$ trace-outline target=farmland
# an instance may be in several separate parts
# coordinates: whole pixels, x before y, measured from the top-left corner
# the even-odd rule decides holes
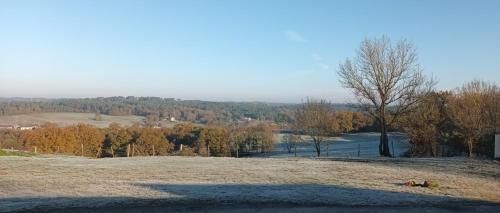
[[[0,124],[14,124],[21,125],[42,124],[48,122],[54,123],[60,126],[67,126],[80,123],[88,124],[93,125],[99,127],[107,127],[111,123],[115,122],[120,124],[124,126],[129,126],[135,123],[140,122],[145,119],[143,116],[136,116],[132,115],[128,116],[119,116],[101,115],[102,120],[95,120],[95,113],[38,113],[34,114],[24,114],[18,115],[0,116]]]
[[[229,207],[233,210],[240,208],[284,208],[307,207],[344,208],[373,208],[382,210],[387,206],[401,208],[430,208],[462,210],[475,209],[498,210],[500,202],[500,163],[494,161],[459,158],[425,159],[406,159],[374,158],[345,160],[294,158],[238,158],[166,157],[146,157],[91,159],[79,157],[48,155],[40,155],[33,157],[2,157],[0,161],[0,211],[44,210],[65,211],[64,210],[105,212],[110,209],[125,210],[132,212],[152,208],[157,211],[170,209],[188,211],[197,211]],[[431,188],[405,186],[404,182],[411,179],[418,181],[428,180],[435,184]]]

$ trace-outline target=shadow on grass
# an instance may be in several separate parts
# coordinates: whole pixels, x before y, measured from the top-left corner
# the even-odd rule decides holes
[[[395,192],[371,189],[366,189],[329,185],[307,184],[159,184],[139,183],[134,185],[163,193],[165,197],[148,199],[129,197],[24,197],[0,198],[0,212],[136,212],[170,212],[174,211],[215,212],[235,211],[252,212],[269,212],[280,211],[285,212],[302,210],[306,211],[322,209],[318,212],[363,210],[361,212],[386,211],[390,210],[399,211],[422,211],[436,210],[440,212],[467,211],[485,210],[489,212],[498,212],[500,208],[500,203],[442,196],[417,194],[402,192]]]
[[[333,161],[356,162],[377,165],[399,168],[409,168],[417,170],[421,170],[435,172],[440,172],[458,175],[468,175],[492,179],[496,179],[500,178],[500,162],[492,160],[482,159],[471,159],[460,157],[452,157],[448,158],[444,157],[440,158],[439,157],[433,158],[409,158],[405,157],[393,158],[380,157],[370,158],[346,158],[334,156],[330,158],[321,158],[317,160]]]

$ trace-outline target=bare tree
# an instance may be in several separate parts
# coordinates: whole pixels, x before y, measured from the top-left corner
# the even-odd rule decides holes
[[[290,153],[295,152],[295,151],[297,147],[297,143],[303,140],[302,139],[300,136],[300,135],[289,134],[285,134],[283,137],[283,142],[284,142],[286,146],[285,147],[289,154]]]
[[[380,130],[381,134],[379,146],[379,152],[381,156],[391,156],[388,145],[387,128],[393,123],[403,114],[407,113],[418,100],[420,96],[432,90],[434,82],[424,76],[420,67],[417,61],[417,54],[413,45],[405,40],[402,40],[393,46],[388,38],[383,37],[380,39],[366,40],[362,42],[354,60],[347,59],[344,64],[341,64],[338,73],[341,78],[340,81],[343,87],[352,89],[359,101],[367,110],[379,123]]]
[[[294,130],[298,133],[305,134],[311,137],[313,141],[314,147],[318,157],[320,156],[321,152],[321,144],[324,140],[325,136],[332,132],[333,121],[334,117],[332,108],[330,103],[324,100],[316,101],[309,99],[301,105],[297,110],[295,116],[295,121],[293,126]]]

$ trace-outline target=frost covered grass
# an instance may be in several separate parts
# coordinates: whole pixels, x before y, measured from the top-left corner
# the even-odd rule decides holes
[[[107,127],[111,123],[115,122],[125,126],[129,126],[135,123],[140,122],[146,118],[142,116],[135,116],[131,115],[127,116],[121,116],[101,115],[102,120],[99,121],[95,120],[95,113],[35,113],[33,114],[10,115],[8,116],[0,116],[0,123],[3,124],[32,125],[30,124],[42,124],[48,122],[55,123],[61,126],[65,126],[74,125],[80,123],[88,124],[93,125],[99,127]]]
[[[147,205],[143,202],[190,203],[290,203],[296,205],[384,206],[439,205],[464,205],[468,203],[483,202],[494,205],[500,204],[500,163],[493,161],[473,160],[458,158],[436,160],[432,159],[382,160],[366,159],[355,161],[325,159],[319,160],[300,158],[239,158],[165,157],[147,157],[92,159],[77,157],[41,155],[33,158],[5,157],[0,158],[0,211],[27,210],[37,208],[91,207],[113,205]],[[411,179],[432,181],[434,187],[404,187],[404,182]]]

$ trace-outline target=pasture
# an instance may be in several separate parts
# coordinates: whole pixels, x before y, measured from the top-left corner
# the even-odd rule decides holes
[[[174,157],[146,157],[91,159],[79,157],[41,155],[33,157],[8,156],[0,158],[0,212],[14,211],[97,212],[160,212],[169,210],[196,211],[204,212],[213,209],[219,210],[225,208],[232,211],[242,208],[260,209],[264,207],[265,212],[273,212],[273,208],[292,208],[303,207],[326,208],[325,212],[340,207],[348,209],[357,208],[368,210],[394,208],[418,210],[434,209],[443,210],[471,210],[498,211],[500,202],[500,162],[459,158],[425,159],[379,158],[354,161],[325,159],[289,158],[238,158]],[[404,186],[406,180],[422,181],[427,180],[436,183],[430,188]]]
[[[111,123],[115,122],[120,124],[123,126],[129,126],[135,123],[143,121],[146,118],[142,116],[136,116],[132,115],[128,116],[121,116],[101,115],[102,120],[95,120],[95,113],[37,113],[35,114],[27,114],[4,116],[0,116],[0,124],[17,125],[27,125],[38,124],[40,125],[49,122],[54,123],[60,126],[67,126],[76,124],[81,123],[93,125],[99,127],[107,127]]]

